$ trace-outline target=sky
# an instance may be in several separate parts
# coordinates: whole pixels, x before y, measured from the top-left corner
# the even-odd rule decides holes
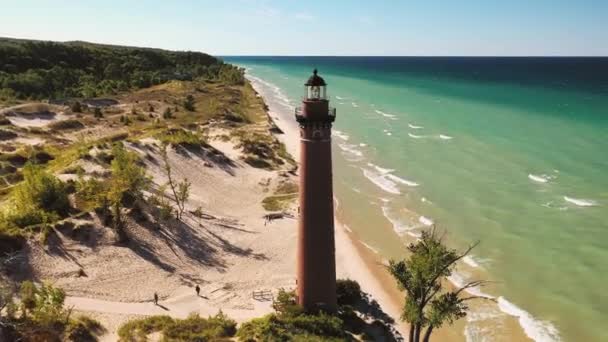
[[[46,1],[24,0],[0,0],[0,36],[60,41],[81,40],[102,43],[206,52],[217,56],[240,55],[320,55],[493,56],[608,56],[608,0],[425,0],[367,0],[310,0],[306,1],[284,0],[163,0],[122,0],[88,1],[60,0]]]

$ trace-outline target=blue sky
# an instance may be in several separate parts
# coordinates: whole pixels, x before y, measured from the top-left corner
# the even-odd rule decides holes
[[[603,55],[608,56],[608,0],[506,0],[502,1],[484,0],[373,1],[319,0],[298,1],[292,0],[259,1],[249,0],[149,1],[115,0],[95,1],[40,1],[28,0],[4,1],[0,5],[0,36],[52,40],[83,40],[104,43],[157,47],[170,49],[203,51],[216,55]]]

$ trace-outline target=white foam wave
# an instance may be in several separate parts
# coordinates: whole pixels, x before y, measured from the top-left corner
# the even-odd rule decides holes
[[[360,241],[363,245],[371,251],[376,254],[379,254],[379,251],[370,245],[362,241]]]
[[[343,151],[348,155],[355,158],[359,159],[363,157],[363,152],[357,149],[356,145],[344,143],[345,144],[338,144],[339,148]]]
[[[365,177],[369,179],[373,183],[383,190],[389,193],[395,194],[399,194],[401,193],[398,188],[396,184],[392,181],[386,178],[383,174],[375,172],[372,170],[362,168]]]
[[[432,226],[434,223],[434,221],[429,218],[428,218],[424,216],[420,216],[419,218],[419,222],[424,225],[427,226]]]
[[[397,182],[411,187],[415,187],[419,185],[418,183],[405,179],[399,177],[391,174],[388,174],[387,176],[388,178]]]
[[[337,130],[333,130],[334,134],[335,135],[339,138],[343,140],[348,141],[350,137],[345,133],[341,131]]]
[[[339,100],[344,100],[348,98],[337,96],[334,97]]]
[[[392,216],[388,207],[383,205],[382,209],[383,215],[387,218],[393,227],[393,229],[400,237],[404,234],[408,233],[415,227],[410,227],[404,222]]]
[[[564,200],[578,206],[585,207],[596,206],[599,204],[594,200],[586,199],[582,199],[572,198],[567,196],[563,196]]]
[[[354,108],[358,108],[359,106],[357,103],[353,102],[351,104]]]
[[[367,165],[374,168],[379,172],[382,174],[385,174],[390,173],[395,171],[396,170],[392,169],[383,168],[372,163],[368,163]]]
[[[421,129],[425,128],[423,126],[419,126],[409,123],[408,126],[409,128],[414,129]]]
[[[545,176],[543,175],[539,175],[529,174],[528,177],[529,179],[534,181],[536,182],[543,183],[547,183],[549,179]]]
[[[467,254],[464,258],[463,256],[463,262],[468,265],[474,268],[479,268],[480,266],[477,262],[472,256],[468,255]]]
[[[419,135],[411,134],[413,133],[408,133],[408,136],[412,138],[417,139],[423,138],[423,136]]]
[[[501,296],[497,300],[498,306],[501,311],[509,315],[517,317],[522,328],[527,336],[537,342],[549,342],[560,341],[559,331],[549,322],[537,320],[529,313],[510,302]]]
[[[384,112],[380,110],[375,110],[376,113],[388,118],[396,118],[396,115]]]
[[[392,133],[391,132],[387,132],[386,135],[388,136],[392,136]]]
[[[359,146],[361,147],[365,147],[368,145],[364,143],[360,143]]]
[[[464,287],[468,282],[463,275],[457,272],[453,272],[447,279],[458,288]],[[484,292],[483,292],[479,286],[473,286],[475,287],[470,287],[464,290],[466,292],[474,296],[489,298],[491,299],[495,297]]]
[[[440,139],[445,140],[450,140],[454,138],[451,136],[440,134],[439,137]]]

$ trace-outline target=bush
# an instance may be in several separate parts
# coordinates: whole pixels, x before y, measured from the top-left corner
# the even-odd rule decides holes
[[[49,124],[48,125],[47,127],[52,130],[76,130],[81,129],[85,127],[83,123],[78,120],[74,119],[68,119],[66,120],[56,121]]]
[[[75,319],[70,321],[67,326],[65,334],[69,341],[80,342],[97,341],[96,335],[102,334],[105,330],[101,324],[97,321],[86,316],[80,316]]]
[[[153,316],[128,322],[119,328],[118,333],[120,341],[145,341],[148,334],[156,332],[161,332],[163,336],[163,341],[207,341],[225,338],[227,339],[235,335],[236,331],[236,322],[225,315],[220,311],[217,315],[207,318],[202,318],[198,315],[194,314],[183,320],[178,319],[174,319],[168,316]]]
[[[313,315],[302,315],[286,317],[282,317],[275,314],[269,314],[269,315],[243,323],[237,333],[237,337],[242,341],[346,341],[346,337],[345,328],[341,319],[337,317],[325,314]]]
[[[195,108],[194,103],[195,105],[194,97],[191,95],[187,95],[186,99],[184,101],[184,108],[189,111],[195,111]]]
[[[95,107],[94,110],[94,117],[98,119],[103,118],[103,113],[99,107]]]
[[[156,138],[160,140],[164,144],[168,144],[172,146],[182,145],[183,146],[190,146],[195,147],[200,146],[205,143],[204,139],[198,134],[194,132],[188,130],[182,129],[169,129],[156,135]]]
[[[362,298],[361,290],[360,286],[356,281],[348,279],[339,279],[336,284],[337,286],[337,301],[339,305],[353,305],[359,302]]]
[[[82,111],[82,107],[80,102],[79,101],[75,101],[71,106],[71,111],[75,113],[81,113]]]
[[[173,116],[172,112],[170,108],[166,108],[164,112],[163,113],[163,119],[169,119],[173,118]]]
[[[61,215],[66,215],[70,207],[65,184],[54,176],[48,173],[37,166],[27,163],[23,170],[24,181],[15,189],[14,196],[14,203],[18,211],[27,211],[40,209],[44,211]]]

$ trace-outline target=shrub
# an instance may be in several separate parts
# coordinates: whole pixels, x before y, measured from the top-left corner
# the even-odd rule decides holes
[[[163,119],[169,119],[173,118],[173,116],[172,112],[170,108],[166,108],[164,112],[163,113]]]
[[[14,201],[17,211],[27,211],[40,209],[44,211],[61,215],[66,215],[70,207],[66,189],[64,183],[52,175],[46,172],[39,167],[28,163],[23,170],[24,181],[15,189],[14,196]]]
[[[75,113],[81,113],[82,111],[82,107],[80,102],[78,101],[76,101],[72,103],[71,107],[71,111]]]
[[[189,94],[184,101],[184,108],[189,111],[195,111],[195,107],[194,105],[195,103],[194,98],[193,96]]]
[[[337,286],[337,301],[339,305],[353,305],[360,301],[362,297],[360,285],[356,281],[348,279],[339,279],[336,284]]]
[[[96,335],[102,334],[105,330],[101,324],[97,321],[86,316],[80,316],[75,319],[70,321],[67,325],[65,334],[67,338],[71,341],[84,341],[97,341]]]
[[[94,117],[98,119],[103,118],[103,113],[99,107],[95,107],[94,110]]]
[[[191,146],[193,147],[200,146],[205,143],[204,139],[198,134],[194,132],[188,130],[182,129],[168,129],[163,132],[156,135],[156,138],[160,140],[164,144],[168,144],[172,146],[182,145],[183,146]]]
[[[68,119],[66,120],[56,121],[49,124],[48,128],[52,130],[74,130],[81,129],[85,127],[83,123],[78,120],[74,119]]]

